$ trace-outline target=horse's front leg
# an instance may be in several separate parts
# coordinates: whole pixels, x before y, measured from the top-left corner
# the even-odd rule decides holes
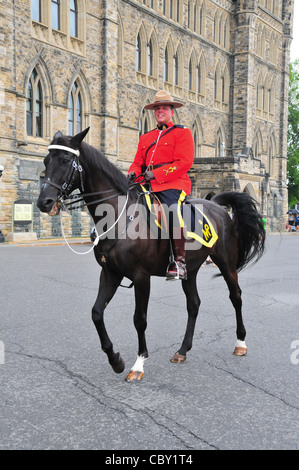
[[[147,325],[147,310],[150,291],[150,276],[146,275],[142,276],[139,275],[137,279],[134,279],[135,299],[135,304],[134,323],[138,336],[138,354],[137,359],[126,378],[126,382],[131,382],[140,381],[144,373],[143,365],[148,355],[145,336],[145,332]]]
[[[106,269],[102,269],[98,294],[97,298],[92,310],[92,318],[101,342],[102,350],[107,354],[108,360],[114,371],[117,373],[123,372],[125,365],[124,361],[119,353],[115,353],[113,349],[113,345],[107,333],[104,321],[104,310],[114,295],[121,282],[123,276],[111,275]]]

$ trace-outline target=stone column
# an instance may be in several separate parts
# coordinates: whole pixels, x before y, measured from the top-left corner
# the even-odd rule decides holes
[[[252,54],[254,49],[255,37],[255,26],[257,14],[258,0],[237,0],[235,10],[235,19],[236,25],[234,43],[234,53],[233,90],[232,145],[232,153],[235,155],[245,147],[252,145],[255,117],[255,106],[252,105],[255,103],[255,60]]]
[[[117,158],[118,148],[117,150],[118,134],[118,120],[117,101],[118,93],[117,64],[118,42],[118,23],[117,18],[118,4],[118,0],[103,0],[103,7],[102,34],[102,45],[103,53],[100,59],[102,63],[102,84],[100,92],[101,108],[100,112],[101,118],[101,149],[105,156],[115,162]]]

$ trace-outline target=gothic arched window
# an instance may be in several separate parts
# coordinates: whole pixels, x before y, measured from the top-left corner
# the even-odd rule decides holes
[[[148,75],[153,76],[153,47],[151,39],[148,45]]]
[[[165,51],[164,60],[164,81],[169,81],[169,65],[168,54],[168,50],[166,47]]]
[[[179,85],[179,63],[178,52],[176,52],[174,59],[174,83],[175,85]]]
[[[149,131],[149,125],[148,112],[144,109],[143,108],[139,121],[139,137],[145,133]]]
[[[140,72],[141,70],[141,41],[140,36],[138,33],[136,44],[136,70]]]
[[[35,68],[29,79],[27,88],[26,97],[26,121],[27,135],[35,137],[43,137],[43,95],[40,77]]]
[[[216,69],[214,76],[214,100],[217,100],[218,98],[218,73]]]
[[[193,68],[191,59],[190,58],[189,65],[189,69],[188,80],[188,84],[189,90],[192,90],[193,86]]]
[[[200,93],[202,92],[202,76],[201,65],[202,64],[198,63],[197,70],[197,92]]]
[[[76,134],[82,130],[82,101],[81,97],[80,88],[75,80],[69,96],[68,119],[68,132],[71,136]]]
[[[201,129],[199,117],[198,119],[197,117],[193,124],[191,129],[193,137],[194,143],[194,150],[195,148],[194,158],[195,160],[200,158],[201,156],[202,135]]]

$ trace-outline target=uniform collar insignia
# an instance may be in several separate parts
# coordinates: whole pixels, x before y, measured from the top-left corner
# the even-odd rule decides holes
[[[158,126],[157,124],[157,129],[160,130],[164,130],[168,128],[168,125],[166,124],[162,125]]]

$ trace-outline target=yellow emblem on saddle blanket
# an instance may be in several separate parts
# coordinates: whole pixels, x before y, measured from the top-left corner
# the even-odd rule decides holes
[[[207,217],[199,207],[195,205],[191,205],[194,209],[195,213],[195,220],[197,223],[198,228],[195,233],[195,231],[189,231],[187,226],[187,239],[191,237],[203,245],[208,247],[212,247],[218,239],[218,236],[212,224]],[[181,209],[181,205],[187,195],[182,191],[180,198],[178,202],[177,213],[180,221],[181,227],[185,226],[184,220],[182,216]],[[196,211],[198,212],[196,215]]]
[[[196,205],[192,205],[194,212],[196,231],[191,231],[190,224],[187,223],[187,239],[191,238],[197,241],[203,245],[208,247],[212,247],[218,239],[218,236],[212,224],[208,218],[200,208]],[[151,199],[150,194],[143,186],[141,186],[146,200],[147,206],[150,212],[156,217],[155,220],[156,225],[162,230],[168,230],[167,225],[166,217],[164,212],[163,207],[157,208],[157,202],[153,203]],[[186,226],[181,210],[181,205],[187,195],[182,191],[177,207],[177,213],[180,223],[181,227]]]

